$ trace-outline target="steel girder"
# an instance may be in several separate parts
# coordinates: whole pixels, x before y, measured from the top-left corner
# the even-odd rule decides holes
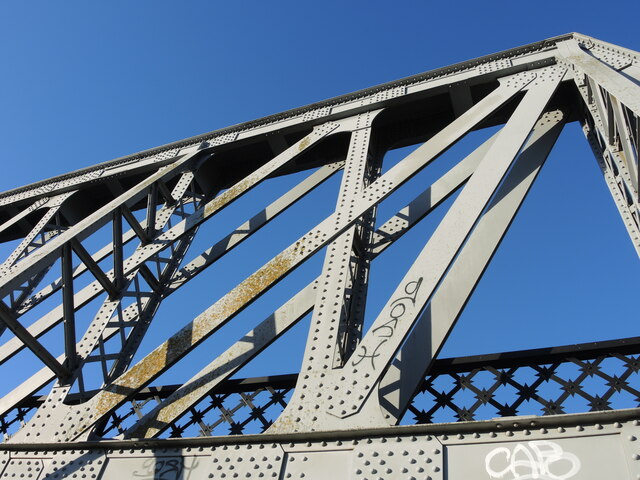
[[[570,34],[408,78],[130,156],[0,195],[0,241],[19,241],[0,269],[0,329],[8,328],[0,348],[0,365],[27,348],[44,364],[0,400],[0,414],[6,439],[0,450],[0,475],[26,474],[50,478],[83,474],[110,478],[127,470],[147,478],[186,478],[208,471],[215,478],[240,476],[372,478],[466,478],[477,471],[490,478],[601,478],[597,458],[616,458],[616,478],[635,476],[637,410],[417,427],[396,427],[408,410],[421,415],[412,404],[437,361],[438,354],[527,195],[565,123],[579,121],[635,248],[640,255],[640,212],[638,150],[640,139],[640,54],[577,34]],[[334,211],[218,300],[136,362],[136,354],[163,301],[275,219],[338,172],[342,175]],[[147,440],[176,430],[182,418],[226,385],[235,374],[308,314],[312,318],[300,373],[284,393],[266,380],[271,405],[281,406],[277,418],[267,419],[248,393],[242,402],[263,425],[263,436],[187,441]],[[298,291],[190,379],[165,391],[150,385],[305,261],[325,250],[320,276]],[[452,195],[452,204],[370,327],[364,325],[370,267],[378,256]],[[385,222],[377,222],[377,207],[471,131],[498,126],[499,130]],[[306,175],[300,182],[213,243],[199,233],[252,189],[281,177]],[[414,144],[420,146],[385,172],[381,161],[387,150]],[[638,358],[623,357],[630,368],[609,380],[613,392],[627,388]],[[200,238],[208,245],[188,260],[188,251]],[[108,440],[109,422],[117,423],[118,443]],[[607,401],[592,396],[592,410],[607,409]],[[473,420],[471,412],[458,408],[458,421]],[[199,419],[200,433],[208,436],[214,431]],[[491,394],[478,390],[478,401],[488,403]],[[527,383],[520,385],[524,397],[533,396]],[[580,390],[571,379],[562,388]],[[224,417],[235,413],[219,404]],[[117,413],[131,406],[135,415]],[[605,449],[596,455],[596,438]],[[547,405],[549,414],[563,413]]]

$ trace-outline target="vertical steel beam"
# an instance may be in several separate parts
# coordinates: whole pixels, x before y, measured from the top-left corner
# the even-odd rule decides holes
[[[115,292],[120,292],[124,287],[124,266],[122,230],[122,212],[120,207],[116,207],[112,215],[113,254],[114,287]]]
[[[158,186],[155,182],[150,188],[148,195],[147,202],[147,208],[146,217],[147,221],[146,228],[146,234],[148,238],[154,238],[156,229],[156,208],[158,193]]]
[[[378,316],[349,362],[349,371],[340,376],[335,376],[327,381],[332,398],[322,395],[315,402],[325,402],[327,411],[341,419],[356,415],[369,400],[372,405],[379,405],[377,395],[371,396],[372,388],[382,376],[451,264],[509,169],[567,70],[557,67],[549,67],[542,71],[514,112],[476,171],[462,191]],[[367,382],[360,381],[362,377],[369,378]]]
[[[323,277],[318,277],[295,295],[258,326],[216,359],[142,418],[124,434],[128,438],[150,438],[158,435],[167,429],[182,415],[190,409],[222,381],[230,376],[259,353],[311,310],[315,302],[317,285]],[[443,201],[465,182],[495,139],[495,135],[477,149],[385,223],[373,235],[375,247],[371,249],[371,261],[375,258]],[[184,267],[188,272],[197,272],[200,265],[196,262]],[[249,221],[244,228],[235,229],[242,232],[249,228]]]
[[[348,229],[327,247],[319,289],[321,293],[316,300],[304,357],[303,370],[331,370],[335,362],[340,365],[344,362],[343,356],[346,352],[340,352],[340,332],[344,332],[350,320],[347,308],[347,289],[353,290],[354,280],[351,269],[356,239],[356,225]],[[337,215],[346,215],[354,199],[366,185],[368,164],[371,160],[370,148],[371,136],[371,125],[379,110],[357,116],[355,127],[351,134],[351,138],[335,211]]]
[[[74,301],[73,275],[71,242],[63,245],[61,258],[62,282],[62,299],[64,324],[64,340],[66,360],[66,364],[69,370],[73,371],[77,363],[75,314]]]
[[[359,357],[358,350],[362,351],[364,342],[371,338],[370,332],[353,353],[347,365],[332,372],[316,370],[310,365],[303,366],[299,381],[302,388],[297,389],[282,415],[270,428],[271,432],[321,430],[348,428],[359,421],[372,425],[385,423],[379,406],[367,407],[366,417],[351,422],[342,420],[358,411],[361,405],[355,403],[364,401],[377,377],[368,371],[360,372],[353,363],[362,356],[366,357],[370,344]],[[511,96],[531,83],[537,75],[529,72],[501,80],[500,87],[471,108],[396,165],[365,189],[352,203],[346,214],[349,225],[372,206],[378,203],[428,164],[463,135],[482,118],[502,104],[502,95]],[[522,143],[526,139],[520,131],[522,120],[515,125],[502,132],[489,151],[500,159],[512,152],[507,148],[505,153],[500,150],[506,145],[512,148],[522,136]],[[537,118],[537,112],[543,110],[544,104],[539,105],[540,97],[547,101],[546,90],[538,87],[531,101],[531,94],[525,95],[526,102],[517,108],[520,113],[524,108],[528,113],[519,115],[531,122],[530,129]],[[338,211],[322,223],[328,222],[338,234],[343,231],[335,222],[342,222],[343,212]],[[553,81],[546,83],[555,89],[559,79],[552,76]],[[307,388],[315,392],[310,399],[306,394]],[[382,358],[379,368],[384,370],[386,361]],[[442,259],[435,257],[433,264],[441,263]],[[445,242],[448,249],[456,244]],[[381,314],[376,322],[384,321]],[[534,120],[529,119],[530,115],[536,115]],[[375,321],[369,332],[376,327]],[[363,376],[371,380],[362,381]]]

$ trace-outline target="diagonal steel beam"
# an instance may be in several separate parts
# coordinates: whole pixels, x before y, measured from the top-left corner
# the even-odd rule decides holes
[[[133,201],[144,193],[146,189],[158,179],[166,178],[197,156],[201,152],[197,151],[184,157],[171,166],[162,168],[157,172],[102,207],[63,233],[43,247],[35,254],[28,257],[10,268],[0,280],[0,296],[6,295],[12,287],[20,284],[39,270],[53,262],[58,256],[63,244],[75,237],[81,238],[99,225],[103,223],[106,215],[110,215],[113,210],[129,201]]]
[[[337,162],[322,167],[283,195],[249,220],[236,228],[236,229],[172,275],[170,280],[163,281],[165,288],[159,294],[164,298],[177,290],[220,258],[252,235],[269,222],[274,219],[294,203],[341,169],[344,162]],[[32,376],[11,392],[0,399],[0,415],[4,414],[26,395],[30,395],[55,379],[47,369],[42,369]],[[137,324],[144,315],[135,304],[124,309],[122,316]],[[19,351],[24,345],[18,341],[9,341],[0,350],[5,354],[4,359],[6,360]],[[119,328],[107,326],[102,336],[102,341],[107,341],[119,332]],[[125,344],[119,355],[125,358],[131,358],[132,354]],[[113,368],[117,368],[120,362],[116,361]],[[110,375],[121,373],[114,370]],[[113,311],[110,307],[106,311]],[[61,316],[58,321],[63,321]],[[145,303],[145,309],[149,308]],[[12,347],[11,351],[6,347]]]
[[[640,86],[635,83],[624,76],[619,74],[609,66],[582,50],[577,42],[573,39],[569,39],[558,44],[558,57],[563,61],[569,64],[573,69],[577,69],[591,78],[632,111],[636,116],[640,117]]]
[[[436,135],[367,188],[353,205],[353,209],[346,215],[336,212],[244,281],[201,315],[153,351],[95,397],[86,403],[70,423],[75,426],[63,434],[63,438],[75,438],[123,402],[138,389],[143,387],[175,363],[293,269],[326,244],[338,236],[370,208],[389,195],[454,142],[512,97],[535,78],[535,73],[527,72],[506,80],[494,91]]]
[[[343,167],[344,161],[322,167],[284,194],[246,222],[236,228],[229,234],[199,256],[171,275],[172,281],[163,278],[164,289],[158,293],[159,297],[156,301],[152,298],[144,299],[143,309],[134,303],[123,310],[120,315],[134,325],[131,335],[140,336],[137,325],[146,322],[145,317],[156,308],[151,304],[158,304],[160,300],[171,294],[260,229],[316,187],[332,176]],[[55,379],[47,369],[42,369],[0,400],[0,415],[4,414],[26,395],[30,395]],[[110,376],[120,374],[133,356],[132,343],[128,339],[117,357],[127,359],[126,363],[115,360]],[[102,336],[104,342],[120,332],[119,327],[109,326],[111,322],[108,322]],[[103,305],[101,310],[108,321],[116,306],[116,302]],[[18,347],[22,347],[23,343],[8,342],[7,346],[14,345],[13,351],[4,351],[9,356],[18,352]],[[158,225],[163,225],[170,216],[164,211],[158,217]],[[183,190],[176,186],[172,195],[179,197],[189,182],[182,182]],[[85,352],[88,348],[84,345],[78,348]],[[96,336],[92,332],[91,337]]]
[[[260,324],[190,380],[141,419],[125,433],[125,437],[143,437],[147,438],[159,435],[177,419],[192,407],[221,382],[230,376],[257,355],[313,309],[316,298],[317,283],[322,279],[318,277],[295,295]],[[375,247],[371,253],[371,261],[375,258],[446,199],[466,181],[496,138],[496,134],[448,172],[385,223],[374,233]],[[252,339],[251,345],[247,345],[246,338]]]
[[[54,281],[24,301],[20,307],[15,311],[20,315],[24,314],[41,303],[59,290],[61,286],[61,279],[59,278]],[[183,204],[190,197],[183,197],[181,193],[178,198],[181,202],[180,204],[176,203],[178,201],[171,196],[171,201],[157,212],[157,223],[164,223],[172,216],[179,206]],[[113,242],[110,243],[91,256],[93,260],[96,264],[113,254]],[[173,191],[182,192],[180,185],[190,182],[194,174],[190,171],[182,173]],[[138,238],[133,229],[128,229],[122,236],[122,242],[123,246],[135,239]],[[83,263],[74,269],[73,275],[75,279],[87,270],[87,266]],[[89,290],[81,290],[85,293],[80,293],[75,299],[76,304],[84,304],[87,300],[80,297]],[[94,283],[90,289],[94,293],[99,290]],[[146,227],[146,222],[143,220],[142,225]]]
[[[50,352],[44,347],[28,332],[26,328],[17,321],[10,310],[4,302],[0,302],[0,318],[21,342],[28,348],[59,378],[65,378],[70,374],[69,370],[56,360]]]
[[[395,423],[401,419],[415,392],[437,355],[500,244],[557,139],[566,121],[566,114],[560,111],[553,111],[542,115],[518,158],[440,285],[381,381],[379,387],[381,406],[389,423]]]
[[[482,162],[432,235],[422,251],[372,325],[349,362],[349,371],[335,374],[324,383],[330,386],[332,399],[327,400],[323,394],[315,403],[324,404],[327,411],[341,419],[357,414],[365,402],[372,398],[371,402],[377,403],[377,399],[370,396],[372,386],[383,374],[436,288],[512,164],[544,109],[566,72],[565,68],[549,67],[539,75],[536,83],[529,89]],[[300,428],[308,428],[312,423],[308,417],[299,421]],[[336,428],[339,422],[332,425],[319,425],[315,428]],[[363,376],[370,379],[366,382],[358,382]]]

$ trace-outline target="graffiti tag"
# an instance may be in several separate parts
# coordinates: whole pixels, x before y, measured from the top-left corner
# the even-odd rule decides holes
[[[188,480],[191,472],[199,463],[197,459],[193,458],[190,466],[185,466],[185,459],[181,457],[172,457],[168,458],[149,458],[145,460],[142,466],[142,470],[137,470],[133,471],[133,476],[141,480]]]
[[[398,322],[405,314],[409,305],[414,306],[416,302],[416,298],[423,279],[421,276],[418,280],[411,281],[406,284],[404,290],[405,295],[395,300],[391,304],[391,309],[389,313],[390,319],[381,325],[371,330],[371,335],[379,340],[376,345],[369,354],[366,345],[361,345],[362,352],[357,353],[357,359],[352,362],[352,366],[356,366],[361,363],[364,359],[370,359],[371,367],[375,370],[375,359],[380,355],[378,351],[384,343],[395,334]]]
[[[551,441],[530,441],[525,444],[519,443],[511,450],[506,447],[498,447],[491,451],[485,458],[485,469],[491,478],[510,480],[566,480],[576,475],[580,469],[581,463],[577,456],[568,452],[564,452],[561,446]]]

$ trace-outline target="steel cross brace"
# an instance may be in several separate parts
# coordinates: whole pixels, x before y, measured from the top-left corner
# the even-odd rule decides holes
[[[549,67],[546,72],[541,72],[537,82],[531,87],[487,153],[485,158],[458,197],[455,202],[370,328],[345,367],[326,374],[314,375],[313,370],[303,364],[302,373],[309,376],[303,382],[313,385],[316,393],[311,401],[295,395],[286,410],[274,424],[272,431],[289,431],[350,428],[356,424],[385,425],[377,397],[371,394],[381,377],[449,266],[526,140],[547,103],[564,76],[565,69]]]
[[[115,409],[130,400],[139,419],[124,432],[124,438],[156,437],[168,428],[182,429],[178,421],[187,411],[195,415],[192,424],[199,423],[204,434],[212,434],[195,405],[313,310],[312,327],[300,377],[290,403],[265,438],[316,431],[362,429],[366,424],[379,434],[402,416],[508,229],[567,118],[580,121],[637,250],[640,252],[640,198],[638,197],[638,144],[640,140],[640,57],[636,53],[572,34],[524,50],[507,52],[437,73],[314,106],[246,128],[213,135],[213,141],[141,156],[133,189],[119,187],[117,169],[127,175],[134,159],[0,198],[8,212],[17,212],[8,219],[4,216],[0,231],[10,238],[18,232],[29,232],[7,264],[0,291],[10,306],[2,305],[6,322],[24,330],[0,348],[0,364],[28,344],[48,365],[0,401],[0,411],[16,407],[25,398],[60,376],[44,404],[10,443],[45,441],[77,445],[101,430],[108,417],[120,414]],[[341,168],[339,157],[347,159],[336,211],[132,367],[128,366],[161,302],[289,207],[311,188]],[[431,465],[411,467],[391,458],[402,451],[389,450],[384,462],[371,468],[371,460],[382,453],[371,446],[314,457],[319,445],[273,445],[266,461],[280,467],[261,470],[275,477],[303,474],[310,480],[321,465],[331,465],[336,478],[367,478],[399,475],[468,478],[462,459],[483,462],[488,476],[503,476],[514,468],[502,461],[515,455],[508,442],[486,448],[459,448],[460,445],[488,444],[471,440],[467,433],[439,434],[437,453],[426,457]],[[322,275],[256,326],[220,356],[149,411],[134,395],[180,360],[299,265],[325,247],[328,251]],[[360,341],[369,264],[430,211],[455,192],[460,194],[364,338]],[[186,264],[183,262],[198,227],[260,182],[290,172],[325,164],[307,180]],[[374,232],[374,220],[377,206],[470,130],[506,122],[504,128]],[[45,195],[68,195],[99,177],[103,189],[118,197],[69,227],[61,220],[66,212],[29,215],[47,207]],[[272,159],[246,159],[252,173],[238,182],[237,171],[228,179],[205,178],[217,169],[210,155],[266,141],[275,153],[294,143]],[[545,447],[571,467],[566,475],[598,471],[588,460],[596,456],[582,444],[518,438],[518,453],[545,456]],[[395,136],[386,122],[397,122],[397,129],[407,128],[398,118],[413,99],[430,107],[450,97],[450,104],[434,113],[428,126],[432,130]],[[378,179],[377,157],[394,142],[427,142]],[[104,386],[80,406],[66,405],[73,381],[86,400],[85,383],[91,362],[100,362]],[[76,342],[74,317],[99,295],[108,294],[80,342]],[[38,338],[61,322],[65,322],[65,354],[55,359]],[[112,244],[91,255],[83,243],[114,216]],[[64,302],[27,328],[32,309],[58,293]],[[17,458],[10,453],[0,455],[0,475],[20,475],[22,450]],[[243,459],[252,453],[238,442],[239,457],[211,457],[216,472],[233,473],[215,466],[231,460],[244,475]],[[340,138],[351,137],[349,149],[328,159],[315,155]],[[265,428],[269,421],[254,393],[242,394],[244,405],[253,410]],[[196,472],[203,456],[170,458],[183,472]],[[33,294],[51,266],[60,258],[62,276]],[[625,455],[636,455],[627,444],[611,448],[613,436],[600,439],[609,459],[624,449]],[[428,443],[415,449],[398,433],[397,440],[412,459],[421,459]],[[180,173],[192,192],[175,195],[168,189]],[[97,280],[75,293],[76,280],[87,271]],[[627,418],[607,426],[637,436]],[[557,472],[542,460],[528,465],[541,474]],[[47,472],[49,454],[36,458],[35,471]],[[123,246],[137,239],[140,244],[128,259]],[[107,476],[120,472],[111,453]],[[76,455],[63,472],[72,475],[83,467],[72,466]],[[264,463],[247,464],[246,478]],[[233,415],[242,405],[223,407],[224,414]],[[99,265],[114,260],[114,268],[109,273]],[[207,196],[217,188],[229,188],[217,197]],[[309,154],[307,150],[326,139],[326,144]],[[613,385],[627,378],[603,377]],[[215,143],[239,142],[216,150]],[[82,263],[73,269],[72,251]],[[123,217],[132,228],[121,231]],[[484,432],[473,431],[473,439],[483,438]],[[337,466],[354,465],[348,474]],[[98,465],[98,454],[85,457]],[[341,435],[328,431],[325,439]],[[525,388],[510,378],[512,387]],[[157,159],[165,170],[152,166]],[[156,211],[159,199],[167,203]],[[147,463],[135,467],[140,474]]]
[[[254,329],[246,334],[235,344],[151,411],[125,433],[126,437],[149,437],[158,435],[220,383],[234,373],[268,346],[313,309],[316,297],[317,284],[322,279],[318,277],[315,281],[307,285]],[[374,232],[369,261],[373,260],[457,190],[470,176],[495,139],[495,136],[482,145],[468,157],[459,163]]]
[[[76,376],[82,382],[82,368],[85,362],[90,360],[89,354],[99,346],[101,351],[101,356],[103,363],[109,356],[104,353],[103,336],[106,328],[110,328],[112,336],[122,332],[125,327],[133,327],[135,323],[123,323],[123,312],[119,308],[120,304],[125,297],[119,295],[116,299],[107,297],[95,318],[88,327],[87,331],[74,350],[79,352],[74,378],[65,377],[62,382],[58,381],[53,388],[52,402],[48,407],[49,415],[58,406],[53,400],[55,399],[60,403],[67,395]],[[45,370],[41,370],[26,381],[13,392],[2,400],[6,408],[17,401],[24,395],[25,390],[34,391],[48,383],[54,378]],[[133,281],[136,288],[133,293],[137,300],[132,306],[141,309],[140,301],[146,303],[147,298],[142,299],[138,281],[136,277],[137,271],[132,271],[127,276],[127,286]],[[176,205],[163,207],[158,214],[159,222],[158,227],[163,227],[169,220],[172,212],[176,209]],[[21,434],[29,435],[31,429],[34,436],[46,435],[46,426],[34,426],[29,424]],[[127,344],[126,348],[120,349],[114,363],[114,367],[120,368],[119,359],[124,355],[129,354],[136,348]],[[173,192],[179,199],[183,195],[190,182],[179,182]],[[112,318],[114,314],[120,319],[115,323]],[[194,177],[192,173],[187,173],[186,175],[190,180]],[[179,254],[185,252],[178,249]],[[103,364],[103,371],[107,368]],[[119,326],[114,328],[113,323]],[[109,276],[114,277],[110,272]]]
[[[189,325],[167,343],[161,346],[117,380],[111,387],[107,386],[105,390],[84,406],[84,410],[79,427],[82,431],[96,419],[107,412],[104,407],[110,404],[109,411],[126,399],[117,392],[132,379],[138,385],[142,386],[150,381],[162,371],[175,363],[179,358],[231,318],[236,309],[246,304],[267,286],[282,277],[275,267],[285,261],[285,272],[289,270],[319,248],[321,244],[307,244],[312,236],[312,232],[303,238],[302,243],[298,242],[267,264],[195,321],[193,326]],[[429,142],[444,148],[448,143],[442,143],[441,136],[452,142],[457,135],[451,136],[452,130],[460,129],[458,122],[462,127],[457,136],[461,135],[474,125],[465,118],[479,109],[484,108],[483,115],[494,110],[533,79],[533,74],[519,74],[523,81],[516,78],[512,81],[508,80],[504,85],[460,118]],[[419,163],[407,169],[402,167],[406,165],[406,161],[385,174],[385,180],[395,177],[396,186],[403,183],[424,163]],[[374,183],[364,191],[375,191],[377,195],[365,200],[361,208],[363,213],[393,190],[391,180],[381,190],[377,184],[382,178]],[[339,217],[339,213],[327,219],[318,227],[321,231],[331,225],[335,235],[355,221],[356,217],[342,221],[334,228],[334,217]],[[228,313],[203,330],[200,324],[221,308]],[[145,378],[138,377],[137,372],[138,368],[145,369]],[[247,297],[245,291],[249,284],[256,294],[251,294]],[[187,343],[181,343],[180,337],[187,335],[191,340]],[[168,344],[179,346],[179,349],[166,350]],[[156,355],[163,358],[162,363],[156,363]],[[484,115],[476,116],[475,122],[479,121]],[[295,255],[300,258],[291,263]],[[121,391],[129,391],[131,387],[140,388],[131,386]],[[94,402],[99,408],[90,407]],[[293,254],[292,260],[284,260]],[[433,155],[438,153],[437,148]]]
[[[166,280],[165,287],[159,294],[163,299],[177,290],[220,258],[260,229],[264,225],[275,218],[297,200],[335,173],[342,166],[341,162],[323,167],[249,220],[236,228],[229,234],[203,253],[178,270]],[[43,369],[27,381],[23,385],[0,400],[0,412],[5,412],[31,392],[35,391],[51,381],[53,377],[47,370]],[[135,324],[140,322],[140,318],[143,314],[138,305],[133,304],[118,313],[119,317]],[[107,326],[102,336],[102,342],[107,341],[121,330],[116,326]],[[149,309],[149,303],[157,301],[145,297],[143,310]],[[124,356],[127,351],[126,347],[119,355]],[[115,375],[115,369],[110,375]]]
[[[301,152],[308,148],[335,128],[332,124],[316,130],[310,135],[301,140],[263,167],[259,169],[233,187],[211,201],[174,227],[164,233],[153,243],[142,246],[132,256],[133,261],[127,261],[127,266],[122,274],[129,275],[135,275],[134,267],[141,265],[143,261],[149,258],[154,254],[167,247],[166,237],[173,234],[177,239],[194,228],[206,218],[210,217],[264,178],[284,165]],[[112,304],[111,308],[106,310],[106,315],[102,315],[101,327],[90,329],[85,337],[94,341],[101,337],[99,331],[106,327],[106,323],[115,309],[115,303]],[[55,388],[56,393],[53,398],[59,399],[56,403],[60,404],[61,400],[68,392],[68,387]],[[31,425],[35,435],[43,435],[41,428]],[[84,349],[85,355],[96,347],[89,347]]]
[[[618,73],[606,64],[583,51],[575,40],[567,40],[559,45],[559,59],[572,68],[575,82],[582,97],[588,114],[587,119],[582,122],[584,131],[597,159],[611,193],[636,250],[640,256],[640,195],[638,189],[638,144],[640,137],[640,85]],[[597,141],[598,136],[602,141]]]
[[[298,142],[289,149],[218,197],[214,198],[204,206],[175,226],[158,236],[154,241],[139,248],[127,261],[121,275],[134,271],[165,248],[208,218],[212,216],[266,177],[287,163],[294,157],[311,146],[334,129],[335,125],[328,125],[316,130],[311,134]],[[70,233],[79,235],[83,228],[88,228],[90,221],[97,221],[98,213],[103,214],[118,204],[113,202],[123,203],[126,198],[131,198],[135,195],[139,195],[142,190],[151,184],[150,180],[146,180],[104,207],[77,226]],[[36,334],[44,332],[60,321],[60,311],[52,311],[48,318],[44,318],[39,321],[40,325],[35,326]],[[74,304],[79,305],[95,297],[98,283],[87,287],[81,292],[79,301],[74,298]],[[154,181],[161,177],[159,173],[151,177]],[[191,158],[183,158],[180,162],[185,162]],[[6,354],[2,354],[0,358],[6,358]],[[17,276],[17,272],[11,274]],[[15,347],[11,350],[15,353]]]
[[[380,383],[381,408],[390,424],[394,424],[401,419],[416,391],[456,322],[507,231],[557,139],[566,119],[566,114],[561,111],[554,111],[543,114],[538,121],[515,163],[463,247],[410,334]]]

